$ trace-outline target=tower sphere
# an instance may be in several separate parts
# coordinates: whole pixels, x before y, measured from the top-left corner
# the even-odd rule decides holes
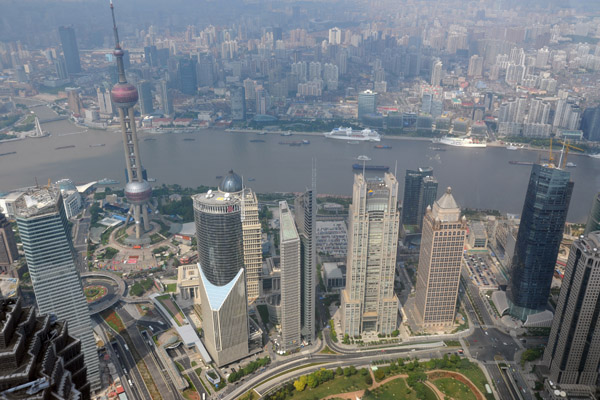
[[[112,89],[111,93],[111,97],[113,101],[118,107],[125,108],[133,107],[136,103],[138,99],[138,93],[136,88],[134,85],[127,83],[117,83]]]
[[[142,182],[132,181],[134,182],[128,182],[125,187],[125,195],[127,199],[130,204],[143,204],[147,203],[150,198],[152,194],[152,187],[147,181],[143,180]]]

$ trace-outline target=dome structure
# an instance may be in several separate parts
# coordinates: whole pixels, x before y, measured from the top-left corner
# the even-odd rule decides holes
[[[127,83],[118,83],[113,86],[111,93],[111,97],[113,101],[118,107],[125,108],[131,107],[137,103],[138,99],[138,92],[135,86],[131,84]]]
[[[130,204],[143,204],[147,202],[150,198],[152,194],[152,187],[147,181],[143,180],[141,183],[136,181],[132,182],[128,182],[125,187],[125,195],[127,199]]]
[[[223,192],[231,193],[235,193],[239,192],[243,190],[243,182],[241,177],[232,170],[230,170],[228,174],[224,177],[219,186],[219,190]]]
[[[54,183],[58,185],[61,192],[68,191],[77,191],[77,189],[73,182],[69,179],[62,179]]]

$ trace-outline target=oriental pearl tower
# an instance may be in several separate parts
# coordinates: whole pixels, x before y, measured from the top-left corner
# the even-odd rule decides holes
[[[138,100],[138,92],[134,85],[127,83],[123,60],[124,53],[120,45],[112,0],[110,3],[115,41],[115,48],[113,54],[116,58],[118,73],[118,83],[113,86],[111,96],[113,103],[117,106],[123,138],[126,165],[128,180],[124,190],[125,196],[131,206],[126,221],[126,227],[132,215],[135,222],[135,239],[140,239],[142,233],[150,229],[148,214],[148,204],[152,194],[152,187],[147,181],[143,179],[141,159],[139,152],[134,114],[134,106]]]

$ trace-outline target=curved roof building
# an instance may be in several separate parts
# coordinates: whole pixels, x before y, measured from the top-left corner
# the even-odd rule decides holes
[[[220,183],[219,190],[193,196],[194,211],[199,258],[200,292],[205,345],[209,353],[219,367],[240,359],[248,355],[248,327],[246,285],[246,276],[244,266],[244,247],[242,221],[242,214],[244,190],[241,177],[232,171]]]

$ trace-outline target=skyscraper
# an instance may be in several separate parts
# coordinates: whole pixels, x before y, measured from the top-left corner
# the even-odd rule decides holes
[[[179,88],[182,93],[189,95],[195,95],[197,92],[196,63],[196,59],[184,58],[180,58],[178,64],[178,68],[177,72],[179,80]]]
[[[98,356],[92,330],[89,311],[76,265],[76,258],[61,194],[58,187],[51,186],[47,188],[29,190],[15,203],[15,214],[39,311],[44,314],[55,314],[59,319],[68,321],[70,332],[81,341],[82,349],[87,367],[88,378],[94,388],[100,385]]]
[[[415,302],[418,324],[424,327],[444,327],[452,324],[454,320],[458,293],[462,256],[466,238],[467,226],[466,219],[459,216],[461,212],[451,193],[451,188],[447,188],[445,194],[433,204],[433,208],[428,207],[424,218],[416,283]]]
[[[166,115],[170,115],[174,113],[173,106],[173,102],[171,94],[168,87],[167,81],[168,80],[164,79],[160,81],[160,98],[162,110]]]
[[[406,170],[403,201],[402,208],[402,225],[414,225],[421,226],[426,207],[431,206],[437,197],[437,181],[434,179],[428,179],[426,183],[424,178],[433,176],[433,167],[427,167],[416,170]]]
[[[235,88],[231,90],[231,111],[232,119],[235,120],[242,121],[246,119],[246,112],[245,91],[243,86]]]
[[[246,287],[248,300],[248,304],[252,303],[260,296],[260,281],[262,269],[262,236],[261,223],[259,219],[258,204],[256,195],[249,187],[244,187],[241,195],[243,203],[242,212],[243,245],[244,259],[244,263],[246,278]]]
[[[383,179],[366,180],[362,173],[354,176],[353,198],[349,213],[349,231],[346,286],[341,295],[341,319],[343,333],[355,337],[365,332],[372,332],[380,334],[389,334],[397,328],[397,322],[399,301],[394,292],[394,283],[399,222],[400,216],[397,197],[398,184],[393,174],[386,173]]]
[[[591,232],[600,230],[600,193],[597,193],[594,198],[584,233],[587,234]]]
[[[65,91],[67,94],[69,109],[72,113],[79,116],[83,114],[83,106],[80,99],[79,92],[80,88],[65,88]]]
[[[6,268],[19,258],[17,247],[12,228],[10,224],[0,209],[0,271],[2,270],[6,271]]]
[[[69,74],[80,73],[81,71],[81,67],[79,53],[74,30],[72,27],[61,26],[58,30],[62,46],[67,71]]]
[[[138,89],[139,94],[140,92],[140,113],[143,115],[148,115],[154,112],[153,104],[152,85],[149,81],[144,80],[139,82]]]
[[[367,91],[361,92],[358,96],[358,116],[359,122],[366,115],[373,114],[376,112],[377,106],[377,93],[370,90],[365,90]]]
[[[153,67],[156,67],[160,65],[158,57],[158,53],[157,48],[154,44],[150,46],[145,46],[144,49],[144,59],[147,64]]]
[[[315,321],[316,287],[316,216],[317,209],[316,198],[316,167],[313,162],[313,180],[311,189],[306,191],[295,199],[295,218],[301,242],[301,300],[300,304],[301,310],[302,335],[305,341],[310,343],[314,342],[316,333]]]
[[[0,391],[5,399],[90,399],[90,384],[87,378],[85,361],[81,341],[70,334],[68,322],[61,320],[57,320],[49,315],[38,315],[35,309],[23,307],[21,297],[0,300],[0,359],[3,360],[0,375]]]
[[[210,355],[218,366],[225,365],[242,358],[248,354],[249,344],[246,286],[244,264],[242,217],[243,197],[244,190],[241,177],[231,171],[221,182],[217,191],[211,191],[193,196],[194,210],[199,259],[201,310],[204,334],[204,343]]]
[[[289,209],[286,201],[279,202],[280,222],[280,260],[281,282],[281,323],[282,351],[288,351],[299,347],[301,343],[301,316],[298,310],[298,305],[301,304],[301,252],[300,239],[295,225],[293,216]]]
[[[570,179],[570,173],[552,166],[535,164],[532,169],[524,204],[512,264],[512,270],[507,292],[511,307],[510,314],[524,320],[528,315],[544,308],[547,303],[556,261],[573,188],[573,183]]]
[[[135,87],[127,82],[125,74],[123,59],[124,53],[120,46],[112,1],[110,5],[112,16],[115,41],[115,49],[113,53],[116,59],[118,75],[118,83],[113,86],[111,93],[111,97],[118,110],[124,144],[127,175],[127,183],[124,190],[130,209],[125,225],[128,224],[132,213],[135,224],[135,234],[137,241],[141,238],[142,232],[150,229],[147,206],[152,194],[152,187],[144,178],[142,172],[142,164],[138,145],[134,111],[134,107],[138,99],[138,93]]]
[[[97,88],[97,99],[100,111],[101,117],[110,118],[113,114],[112,102],[110,96],[110,92],[103,89],[105,88]]]
[[[328,40],[330,45],[337,45],[341,44],[342,38],[342,33],[340,28],[336,27],[329,29],[329,40]]]
[[[433,63],[432,69],[431,80],[430,82],[432,86],[439,86],[441,82],[442,76],[442,67],[443,65],[441,61],[437,60]]]
[[[418,206],[417,224],[421,230],[423,225],[423,221],[426,211],[427,207],[431,207],[434,203],[437,197],[438,181],[432,176],[425,176],[422,180],[420,187]]]
[[[600,246],[600,232],[596,231],[586,236],[582,236],[572,244],[570,251],[548,342],[544,354],[543,363],[551,369],[549,379],[558,384],[577,384],[595,387],[598,379],[600,367],[600,325],[597,320],[600,313],[600,257],[598,250]]]
[[[483,72],[483,58],[478,55],[472,55],[469,61],[468,70],[467,76],[471,77],[481,77]]]
[[[58,79],[67,79],[68,77],[68,73],[66,65],[66,62],[63,56],[58,56],[54,61],[55,70],[57,75]]]
[[[581,129],[583,132],[585,138],[591,141],[600,141],[600,106],[585,109],[582,119],[581,124]]]

